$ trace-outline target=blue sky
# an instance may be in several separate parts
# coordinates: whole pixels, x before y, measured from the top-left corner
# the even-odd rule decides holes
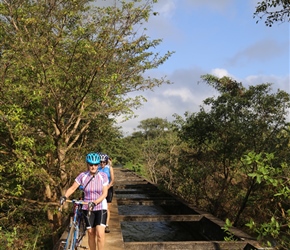
[[[136,129],[140,121],[148,118],[159,117],[172,121],[174,112],[182,116],[186,111],[197,112],[204,99],[215,95],[215,91],[203,83],[199,83],[201,74],[213,74],[220,77],[227,75],[242,83],[245,87],[268,82],[273,84],[273,90],[281,89],[290,93],[289,72],[290,68],[289,61],[290,56],[289,47],[290,32],[289,23],[276,24],[271,27],[267,27],[262,19],[257,25],[253,15],[257,0],[159,0],[153,9],[160,14],[152,17],[146,25],[147,35],[153,39],[160,38],[164,40],[156,50],[162,54],[171,51],[176,51],[165,63],[158,68],[145,74],[157,77],[165,76],[174,84],[170,85],[163,85],[151,91],[141,92],[147,100],[142,107],[135,111],[137,118],[117,124],[123,128],[124,135],[128,135]]]

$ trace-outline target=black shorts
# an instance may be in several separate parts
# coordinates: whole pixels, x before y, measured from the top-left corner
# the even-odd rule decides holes
[[[106,198],[107,202],[107,203],[111,203],[113,198],[113,186],[112,186],[108,189],[108,193]]]
[[[87,210],[83,210],[84,220],[85,218],[86,227],[87,229],[96,227],[97,225],[101,225],[106,226],[107,216],[107,210],[103,210],[91,211],[90,216],[88,216],[88,212]]]

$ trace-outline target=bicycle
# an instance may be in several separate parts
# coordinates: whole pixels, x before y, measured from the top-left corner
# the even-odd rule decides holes
[[[61,245],[65,245],[64,246],[63,250],[76,250],[81,248],[85,249],[89,249],[81,245],[82,240],[85,235],[86,231],[86,228],[82,212],[82,205],[87,204],[89,203],[82,200],[72,199],[74,200],[66,200],[66,202],[69,202],[73,204],[73,215],[70,219],[69,230],[68,235],[66,240],[61,242]],[[59,209],[61,212],[62,205],[61,205]]]

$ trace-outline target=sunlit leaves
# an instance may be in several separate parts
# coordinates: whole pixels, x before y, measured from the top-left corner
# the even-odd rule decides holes
[[[251,219],[247,226],[252,230],[257,233],[261,239],[266,238],[270,235],[274,238],[279,238],[281,243],[285,246],[289,246],[290,242],[284,236],[284,235],[289,237],[289,229],[285,228],[285,224],[290,226],[290,217],[286,214],[289,213],[289,208],[287,211],[287,206],[289,205],[290,193],[289,187],[290,183],[288,172],[289,167],[284,162],[279,166],[273,166],[272,163],[274,160],[274,154],[256,154],[253,152],[251,152],[242,159],[245,164],[256,164],[256,169],[253,173],[247,174],[251,177],[254,178],[259,185],[266,187],[268,191],[267,195],[272,196],[271,202],[272,206],[271,210],[275,217],[272,216],[269,221],[270,222],[266,221],[262,223],[255,223],[255,219],[256,220],[260,221],[256,218]],[[266,220],[269,218],[265,218]]]

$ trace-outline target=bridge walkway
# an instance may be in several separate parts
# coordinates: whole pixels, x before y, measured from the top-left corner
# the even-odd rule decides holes
[[[105,234],[105,250],[168,250],[178,249],[187,250],[214,250],[218,249],[223,250],[264,250],[255,239],[236,228],[230,228],[233,237],[233,241],[225,241],[224,237],[228,235],[221,229],[225,223],[217,218],[208,213],[201,211],[189,204],[185,203],[178,198],[158,190],[156,186],[138,176],[132,171],[126,169],[115,167],[114,170],[115,177],[114,192],[114,196],[111,207],[110,233]],[[196,240],[192,239],[178,240],[173,238],[169,240],[156,240],[153,232],[153,238],[148,239],[147,233],[137,231],[142,240],[133,241],[126,239],[126,234],[122,228],[126,223],[133,222],[142,223],[175,222],[185,224],[185,228],[182,233],[187,229],[193,235],[202,235],[202,239]],[[142,209],[149,206],[157,207],[167,210],[162,214],[143,214]],[[88,248],[87,237],[85,236],[82,243],[82,249]],[[133,207],[137,207],[137,214],[130,209]],[[122,206],[122,212],[119,211]],[[126,211],[124,212],[124,206]]]

